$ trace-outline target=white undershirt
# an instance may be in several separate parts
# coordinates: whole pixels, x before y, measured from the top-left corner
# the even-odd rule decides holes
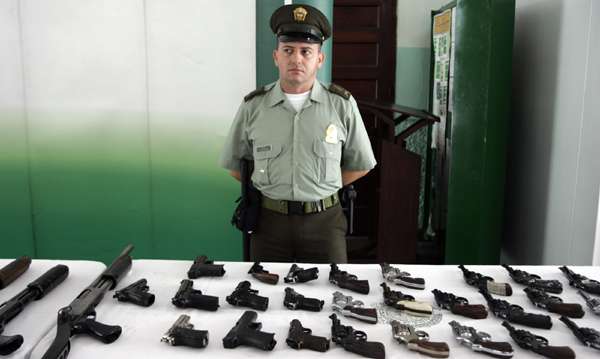
[[[284,93],[296,111],[299,112],[302,107],[308,98],[310,93],[310,91],[300,94],[292,94]]]

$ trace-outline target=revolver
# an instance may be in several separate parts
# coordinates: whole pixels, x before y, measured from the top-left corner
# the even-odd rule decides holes
[[[285,283],[304,283],[318,278],[319,274],[318,268],[314,267],[314,268],[305,269],[301,268],[296,264],[292,264],[287,276],[283,278]]]
[[[155,295],[148,292],[149,288],[147,285],[147,279],[141,279],[136,282],[124,288],[119,291],[116,291],[113,297],[118,299],[118,301],[128,301],[140,306],[149,307],[154,303],[155,299]]]
[[[224,348],[230,349],[235,348],[240,345],[246,345],[267,351],[273,349],[277,343],[274,339],[274,333],[261,332],[262,323],[256,323],[257,313],[253,311],[246,311],[236,323],[236,324],[223,339]]]
[[[341,292],[337,291],[333,293],[332,306],[333,310],[338,312],[348,317],[352,317],[365,322],[373,324],[377,323],[377,313],[376,309],[372,308],[364,308],[364,302],[357,300],[353,300],[352,296],[344,296]]]
[[[545,315],[526,313],[523,308],[517,305],[511,304],[506,301],[493,298],[489,293],[484,290],[478,290],[486,299],[490,310],[497,316],[505,319],[510,322],[525,325],[536,328],[549,329],[552,327],[552,322],[549,316]]]
[[[516,329],[505,320],[502,324],[509,332],[511,337],[521,348],[533,351],[533,352],[550,358],[571,359],[575,359],[575,354],[571,348],[567,346],[559,347],[553,346],[549,346],[546,338],[536,335],[528,331]]]
[[[385,304],[397,310],[414,316],[425,317],[430,318],[433,314],[433,309],[428,302],[416,302],[414,297],[410,295],[405,295],[399,291],[394,291],[389,288],[385,282],[380,285],[384,291],[383,295]]]
[[[385,348],[383,344],[379,342],[371,342],[367,341],[367,334],[361,331],[356,331],[352,326],[343,326],[335,313],[328,318],[332,319],[332,328],[331,326],[332,335],[331,340],[335,343],[342,346],[347,351],[353,352],[370,358],[381,359],[385,358]]]
[[[465,297],[458,297],[451,293],[443,292],[435,288],[432,292],[436,302],[440,308],[450,310],[454,314],[460,315],[474,319],[483,319],[487,317],[488,313],[484,305],[478,304],[471,305]]]
[[[567,326],[579,340],[587,346],[596,349],[600,349],[600,332],[592,328],[581,328],[571,320],[564,316],[560,316],[559,320],[563,321]]]
[[[248,272],[250,274],[255,278],[262,282],[273,285],[277,284],[279,279],[279,275],[275,274],[272,274],[267,271],[266,272],[260,264],[260,262],[255,262]]]
[[[298,293],[290,287],[286,287],[285,290],[285,297],[283,302],[284,306],[292,310],[301,309],[318,312],[323,308],[324,302],[325,301],[317,299],[311,298],[306,298],[302,295]]]
[[[226,301],[230,304],[236,306],[242,306],[264,311],[266,310],[268,306],[269,298],[260,296],[258,296],[258,290],[251,289],[251,285],[249,281],[241,281],[235,289],[230,295],[226,297]]]
[[[577,274],[572,271],[565,266],[558,268],[567,276],[570,285],[577,288],[593,294],[600,294],[600,282],[589,278],[582,275]]]
[[[299,320],[295,319],[290,323],[290,327],[286,341],[286,344],[292,348],[300,350],[304,348],[316,351],[323,352],[327,351],[330,346],[330,342],[326,337],[313,336],[311,329],[304,328]]]
[[[216,311],[219,306],[219,298],[214,296],[203,295],[201,291],[193,289],[193,281],[184,278],[181,283],[179,290],[172,299],[172,304],[180,308],[193,308],[211,311]]]
[[[506,342],[493,342],[490,335],[484,332],[477,331],[472,327],[464,326],[455,321],[451,321],[449,324],[455,337],[459,343],[468,347],[477,352],[481,352],[495,357],[504,358],[511,358],[514,354],[514,350],[510,344]]]
[[[584,292],[580,290],[578,290],[578,294],[579,294],[585,299],[586,303],[591,310],[597,315],[600,315],[600,300],[591,297],[587,294]]]
[[[402,271],[389,265],[388,263],[384,262],[380,264],[382,272],[382,276],[387,280],[396,284],[405,286],[410,288],[417,289],[425,289],[425,280],[422,278],[412,278],[410,273]]]
[[[393,336],[399,343],[407,345],[409,350],[415,351],[436,358],[448,358],[450,351],[448,344],[444,342],[430,342],[428,333],[416,330],[410,325],[401,323],[395,320],[391,322]]]
[[[194,261],[187,274],[189,279],[195,279],[199,277],[206,276],[222,276],[227,272],[223,269],[224,265],[215,265],[213,261],[207,261],[207,255],[198,255]]]
[[[203,348],[207,346],[209,339],[209,332],[205,330],[193,330],[194,326],[189,323],[190,316],[186,315],[181,315],[167,332],[162,336],[161,342],[164,342],[172,346],[176,346],[181,345],[199,348]]]
[[[537,289],[556,294],[562,293],[563,289],[562,283],[557,280],[542,280],[540,276],[533,274],[531,274],[525,271],[515,269],[504,263],[501,265],[508,271],[510,276],[513,280],[519,284],[525,285],[533,289]]]
[[[331,263],[331,269],[329,275],[329,281],[339,286],[340,288],[347,289],[363,294],[369,294],[369,284],[367,280],[358,280],[357,276],[350,274],[345,271],[340,271],[338,267],[335,263]]]
[[[549,296],[546,292],[528,287],[527,286],[524,290],[528,298],[535,306],[546,309],[550,312],[555,313],[574,318],[579,318],[583,317],[585,313],[581,305],[576,303],[569,304],[565,304],[561,298],[554,296]]]
[[[507,283],[495,283],[493,278],[488,276],[483,276],[482,274],[470,271],[466,269],[462,264],[458,266],[463,272],[463,276],[466,282],[470,285],[494,294],[506,296],[512,296],[512,287]]]

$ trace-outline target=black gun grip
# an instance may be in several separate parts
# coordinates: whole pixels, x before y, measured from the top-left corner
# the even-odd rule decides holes
[[[527,313],[520,309],[514,309],[510,311],[507,317],[508,321],[513,323],[520,324],[536,328],[547,329],[551,329],[552,325],[551,317],[547,315],[533,314]]]
[[[197,330],[189,329],[178,327],[170,335],[173,339],[173,346],[180,345],[194,347],[198,348],[202,348],[206,347],[209,341],[209,332],[205,330]]]
[[[23,338],[21,335],[5,336],[0,335],[0,355],[4,355],[3,356],[11,354],[21,347],[23,343]]]
[[[378,342],[369,342],[362,340],[355,340],[353,341],[346,341],[343,345],[344,349],[351,352],[370,358],[381,359],[385,358],[385,348],[383,344]]]
[[[86,334],[91,336],[101,341],[106,344],[112,343],[118,339],[123,329],[119,326],[113,326],[107,325],[97,322],[93,319],[86,319],[83,321],[81,321],[74,324],[72,330],[73,334]]]

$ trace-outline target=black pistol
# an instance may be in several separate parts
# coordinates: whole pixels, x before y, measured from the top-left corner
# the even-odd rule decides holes
[[[214,261],[207,261],[207,255],[198,255],[194,261],[187,274],[189,279],[195,279],[199,277],[208,276],[222,276],[227,272],[223,269],[224,265],[218,265],[214,264]]]
[[[262,324],[255,322],[257,318],[257,313],[253,311],[246,311],[237,322],[235,326],[230,331],[223,339],[224,348],[230,349],[235,348],[240,345],[245,345],[254,347],[262,350],[269,351],[273,349],[277,343],[274,339],[274,334],[260,331]]]
[[[306,348],[315,351],[324,352],[328,350],[330,346],[330,341],[326,338],[312,335],[312,330],[308,328],[304,328],[299,320],[295,319],[290,322],[290,326],[286,343],[290,347],[298,350]]]
[[[203,348],[207,346],[209,339],[209,332],[205,330],[193,330],[194,326],[189,321],[191,316],[185,315],[181,315],[175,322],[169,330],[165,333],[161,339],[161,342],[164,342],[172,346],[186,346],[198,348]]]
[[[318,268],[315,267],[307,269],[300,268],[297,264],[293,263],[286,277],[284,277],[284,283],[304,283],[318,278],[319,274]]]
[[[283,303],[285,307],[293,310],[300,309],[311,311],[318,312],[323,308],[324,302],[325,301],[313,298],[305,298],[304,295],[298,293],[290,287],[286,287],[285,290],[285,295]]]
[[[114,293],[113,298],[117,298],[118,301],[131,302],[139,306],[149,307],[154,303],[155,299],[155,295],[151,293],[148,293],[149,288],[147,285],[147,279],[140,279],[134,283]]]
[[[0,305],[0,334],[2,334],[7,324],[19,314],[20,314],[29,303],[35,300],[40,300],[66,279],[69,273],[68,267],[64,265],[57,265],[35,280],[27,285],[27,287],[11,299]],[[23,336],[18,335],[6,336],[0,335],[0,355],[8,355],[20,348],[23,342]]]
[[[369,294],[369,284],[367,280],[358,280],[357,276],[350,274],[345,271],[340,271],[338,267],[335,263],[331,263],[331,269],[329,275],[329,281],[339,286],[340,288],[347,289],[363,294]]]
[[[172,299],[172,304],[180,308],[192,308],[210,311],[216,311],[219,307],[219,298],[214,296],[203,295],[201,291],[193,289],[193,281],[184,278],[181,283],[180,287],[176,294]]]
[[[509,276],[516,282],[519,284],[525,285],[531,288],[545,291],[551,293],[558,294],[562,293],[563,289],[562,283],[557,280],[542,280],[540,276],[533,274],[531,274],[525,271],[515,269],[504,263],[501,265],[509,272]]]
[[[467,284],[494,294],[506,296],[512,296],[512,287],[507,283],[495,283],[492,277],[482,275],[482,274],[467,270],[462,264],[458,266],[463,272],[463,276]]]
[[[469,304],[469,301],[463,297],[458,297],[451,293],[443,292],[437,289],[432,290],[436,303],[441,307],[439,308],[450,310],[454,314],[460,315],[474,319],[487,319],[488,313],[484,305],[478,304]]]
[[[57,322],[57,331],[55,339],[41,359],[63,359],[67,358],[71,347],[70,338],[75,335],[82,334],[88,335],[108,345],[118,339],[122,331],[121,327],[117,325],[113,326],[103,324],[96,321],[96,313],[95,308],[103,298],[106,291],[113,290],[121,279],[129,270],[132,264],[131,256],[128,255],[133,249],[133,245],[129,245],[125,249],[95,281],[82,291],[70,305],[59,310]]]
[[[260,296],[258,296],[258,290],[251,289],[251,285],[249,281],[241,281],[235,289],[230,295],[226,297],[226,301],[230,304],[236,306],[242,306],[264,311],[268,308],[269,298]]]
[[[345,350],[367,357],[379,359],[385,358],[385,348],[383,344],[379,342],[371,342],[367,341],[367,334],[361,331],[357,331],[350,326],[345,326],[341,324],[336,314],[332,314],[329,318],[332,319],[332,325],[331,330],[332,336],[331,340],[337,344],[342,346]]]
[[[489,293],[484,290],[479,290],[479,291],[487,301],[490,310],[497,316],[507,320],[512,323],[520,324],[536,328],[549,329],[552,327],[552,322],[549,316],[545,315],[526,313],[523,308],[517,305],[511,304],[506,301],[498,299],[494,299]]]
[[[567,326],[579,340],[587,346],[596,349],[600,349],[600,332],[592,328],[581,328],[571,320],[565,316],[561,316],[559,319],[567,325]]]
[[[262,282],[273,285],[277,284],[279,279],[279,275],[270,273],[264,270],[260,263],[261,262],[255,262],[248,272],[250,274],[255,278]]]
[[[549,346],[546,338],[536,335],[528,331],[516,329],[506,321],[503,321],[502,325],[509,331],[511,337],[521,348],[533,351],[533,352],[550,358],[565,359],[575,359],[575,354],[571,348],[567,346],[559,347]]]
[[[384,291],[383,295],[385,304],[399,311],[415,316],[431,318],[433,314],[433,307],[427,302],[416,302],[413,296],[404,294],[400,291],[394,291],[389,288],[385,282],[380,285]]]
[[[594,280],[582,275],[577,274],[571,271],[568,267],[564,266],[558,268],[565,274],[569,281],[569,284],[574,287],[585,291],[589,293],[596,294],[600,294],[600,282]]]
[[[577,303],[563,303],[562,299],[558,297],[549,295],[544,291],[526,287],[524,290],[528,298],[535,306],[546,309],[550,312],[559,314],[573,318],[579,318],[583,317],[585,313],[581,305]]]

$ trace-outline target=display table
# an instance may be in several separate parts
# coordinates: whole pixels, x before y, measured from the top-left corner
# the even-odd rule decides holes
[[[36,345],[56,324],[58,310],[69,304],[69,298],[74,298],[107,267],[101,262],[87,261],[52,260],[33,260],[28,270],[5,288],[0,291],[0,304],[4,303],[20,293],[32,282],[57,265],[62,264],[69,267],[69,274],[67,278],[40,300],[30,302],[23,311],[8,323],[0,335],[10,336],[19,334],[23,336],[24,341],[21,347],[11,355],[5,356],[5,358],[28,358]],[[15,259],[0,259],[0,268],[2,268]]]
[[[198,355],[209,358],[224,357],[265,357],[292,358],[315,357],[360,357],[333,343],[326,353],[292,349],[285,344],[291,319],[299,319],[304,327],[312,329],[313,335],[331,338],[331,294],[337,290],[364,302],[366,307],[374,307],[383,300],[381,284],[383,280],[379,265],[340,265],[339,269],[369,280],[371,290],[367,296],[339,288],[328,281],[329,265],[300,264],[306,269],[316,266],[320,272],[320,279],[300,284],[286,284],[283,280],[291,264],[261,263],[266,271],[280,275],[278,285],[271,285],[260,282],[247,273],[252,263],[222,262],[227,273],[222,277],[202,277],[194,280],[194,289],[201,290],[205,295],[218,296],[220,307],[216,312],[177,308],[170,302],[180,286],[181,280],[185,279],[193,261],[134,260],[132,268],[115,289],[121,289],[142,278],[147,279],[150,290],[157,298],[151,307],[141,307],[112,298],[114,291],[108,292],[97,308],[97,321],[106,324],[122,326],[123,331],[119,339],[111,344],[104,344],[87,336],[79,335],[71,338],[70,358],[186,358]],[[483,358],[482,354],[474,352],[455,341],[448,323],[453,320],[491,334],[493,341],[507,341],[513,346],[516,358],[541,358],[536,354],[519,348],[501,324],[503,320],[490,314],[487,319],[477,320],[455,315],[438,307],[430,290],[437,289],[465,297],[473,304],[487,304],[481,294],[463,280],[462,271],[455,266],[407,265],[392,265],[426,280],[426,290],[410,289],[387,282],[391,289],[412,295],[419,301],[427,301],[433,305],[438,323],[429,327],[430,321],[419,328],[429,333],[431,341],[444,341],[450,346],[450,358]],[[222,340],[248,308],[231,306],[225,299],[243,280],[249,280],[260,296],[270,297],[267,311],[258,311],[258,322],[262,323],[262,332],[275,333],[276,347],[270,352],[242,346],[235,349],[224,349]],[[584,346],[560,320],[558,315],[537,308],[527,299],[522,286],[513,282],[505,269],[500,266],[465,266],[469,270],[493,277],[496,282],[510,283],[515,293],[509,297],[494,296],[522,306],[528,312],[551,315],[553,323],[552,330],[537,329],[514,325],[517,329],[524,329],[547,338],[552,346],[570,346],[580,359],[597,355],[599,351]],[[342,323],[367,333],[369,341],[379,341],[385,345],[387,358],[423,358],[427,356],[409,350],[393,339],[390,325],[385,323],[369,324],[337,314]],[[208,330],[210,335],[208,346],[202,349],[168,345],[160,340],[181,314],[188,314],[196,330]],[[600,318],[591,312],[557,266],[513,266],[548,279],[559,279],[565,288],[559,296],[567,303],[581,303],[586,311],[584,318],[573,320],[581,327],[600,328]],[[288,286],[308,298],[318,298],[326,302],[322,312],[293,311],[283,306],[284,289]],[[55,337],[55,329],[49,332],[33,351],[31,358],[40,358]],[[600,269],[592,267],[568,267],[575,272],[593,278],[600,278]],[[69,303],[74,298],[60,292],[64,301],[48,311],[54,313],[56,308]]]

